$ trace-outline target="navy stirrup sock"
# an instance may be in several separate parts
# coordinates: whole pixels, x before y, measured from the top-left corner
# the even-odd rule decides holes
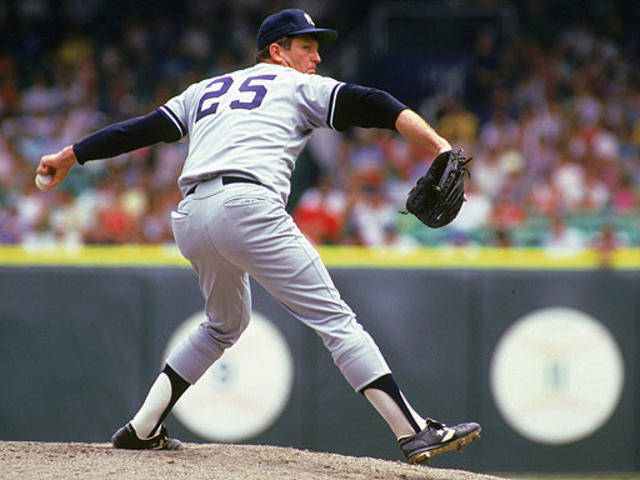
[[[156,432],[167,416],[177,401],[187,389],[191,385],[181,377],[180,377],[167,363],[161,372],[166,374],[170,381],[171,387],[171,395],[169,403],[163,412],[152,432]]]
[[[386,374],[367,385],[360,390],[361,395],[367,389],[372,388],[380,390],[388,394],[399,407],[417,434],[421,429],[411,413],[396,383],[391,374]]]

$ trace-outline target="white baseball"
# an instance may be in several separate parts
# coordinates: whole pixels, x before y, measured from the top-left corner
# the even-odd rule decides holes
[[[35,178],[35,183],[38,189],[42,191],[46,191],[46,186],[52,181],[52,177],[47,175],[38,174]]]

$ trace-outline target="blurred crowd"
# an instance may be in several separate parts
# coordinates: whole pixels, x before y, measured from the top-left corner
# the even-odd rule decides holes
[[[427,229],[410,216],[400,215],[406,195],[432,158],[391,131],[356,129],[341,134],[327,130],[315,132],[294,174],[294,189],[289,208],[302,230],[314,243],[411,247],[421,245],[517,245],[577,249],[591,246],[606,249],[640,245],[640,69],[637,40],[615,25],[615,14],[605,30],[587,21],[571,21],[562,29],[542,39],[528,33],[526,20],[516,41],[505,45],[492,30],[479,30],[473,39],[462,94],[437,93],[416,107],[452,145],[473,156],[466,203],[454,224],[439,230]],[[73,169],[63,187],[44,194],[34,188],[34,170],[41,155],[56,151],[108,123],[147,113],[196,80],[253,63],[255,31],[264,15],[289,5],[278,1],[236,1],[138,2],[137,8],[124,8],[127,2],[27,0],[7,3],[0,12],[1,49],[0,58],[0,244],[59,245],[173,242],[168,214],[182,197],[175,184],[188,148],[185,143],[161,144],[104,162],[98,161]],[[303,4],[320,23],[349,31],[348,2],[315,2]]]

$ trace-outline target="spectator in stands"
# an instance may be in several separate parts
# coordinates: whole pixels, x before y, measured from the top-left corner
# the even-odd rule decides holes
[[[510,196],[508,190],[503,190],[494,201],[493,208],[490,217],[491,224],[494,228],[502,230],[511,230],[520,226],[524,223],[527,217],[527,213],[521,203],[514,202]]]
[[[543,243],[544,247],[552,251],[573,252],[586,248],[587,242],[585,235],[576,228],[568,226],[566,221],[563,215],[557,214],[552,220],[551,227],[544,239]]]
[[[622,235],[617,232],[613,224],[608,222],[603,225],[599,234],[592,243],[592,247],[596,249],[598,256],[599,266],[604,269],[612,268],[614,264],[614,256],[616,251],[621,248],[628,246],[628,242]]]
[[[612,205],[614,213],[620,215],[627,215],[639,213],[640,207],[640,196],[638,192],[638,187],[634,184],[632,176],[622,170],[619,175],[619,186],[614,192],[612,200]]]
[[[508,248],[513,246],[513,244],[510,233],[508,230],[498,228],[494,231],[494,235],[491,241],[491,245],[498,248]]]
[[[473,49],[473,59],[466,78],[466,101],[475,115],[477,115],[481,122],[487,121],[491,114],[491,107],[493,91],[500,79],[499,74],[500,66],[498,50],[494,32],[488,29],[483,29],[476,36]]]
[[[486,228],[489,226],[492,207],[491,201],[488,195],[482,190],[478,186],[473,177],[466,183],[466,189],[465,193],[467,200],[451,228],[455,231],[459,231],[467,233]]]
[[[306,191],[298,203],[293,213],[293,218],[300,229],[311,242],[317,245],[322,244],[335,244],[339,242],[343,227],[346,204],[346,198],[343,191],[334,188],[332,175],[326,174],[321,177],[317,186]]]
[[[474,113],[467,109],[460,99],[455,97],[450,97],[444,106],[444,110],[437,123],[437,129],[444,137],[448,139],[454,148],[462,148],[468,152],[473,152],[476,148],[476,141],[478,136],[479,124],[478,118]]]
[[[517,38],[514,46],[502,45],[496,32],[482,27],[476,35],[462,90],[436,99],[437,127],[473,157],[470,197],[459,219],[446,229],[446,242],[459,242],[455,234],[462,230],[471,238],[489,238],[492,228],[527,230],[531,244],[542,245],[545,237],[536,226],[560,213],[594,216],[594,225],[609,209],[614,219],[640,215],[640,76],[633,54],[639,47],[634,28],[625,16],[632,2],[618,3],[618,32],[613,36],[598,19],[563,24],[561,29],[537,21],[554,8],[551,2],[527,2],[518,8],[523,25],[531,25],[530,35]],[[104,0],[56,3],[48,0],[15,3],[10,16],[0,18],[0,242],[7,243],[33,242],[34,238],[50,238],[52,242],[61,241],[56,211],[44,208],[41,195],[33,187],[33,159],[115,120],[148,111],[193,81],[202,71],[231,70],[250,58],[252,19],[262,17],[278,2],[199,1],[169,2],[149,16],[141,14],[137,2],[122,2],[116,16]],[[408,190],[423,173],[430,156],[385,131],[355,131],[342,135],[326,130],[308,144],[321,167],[332,174],[332,204],[309,215],[325,187],[322,182],[311,188],[296,217],[316,242],[388,244],[390,237],[417,231],[408,221],[397,222],[397,211],[401,209]],[[179,193],[173,179],[186,154],[186,144],[170,144],[127,156],[122,161],[136,163],[119,185],[100,180],[112,167],[96,164],[71,174],[65,205],[77,212],[76,230],[82,242],[171,242],[168,207]],[[340,17],[333,23],[348,24],[349,16],[340,16],[348,7],[336,1],[332,8],[313,4],[322,14]],[[112,233],[107,239],[95,223],[109,216]],[[341,227],[335,220],[342,208]],[[132,231],[121,233],[128,221]],[[100,19],[101,29],[90,28]],[[319,212],[330,213],[320,222]],[[201,19],[216,19],[205,26]],[[149,177],[155,189],[146,188]],[[55,8],[56,22],[49,21]]]
[[[364,184],[361,191],[354,204],[351,213],[351,220],[352,224],[355,228],[360,244],[369,247],[383,246],[394,237],[388,233],[395,233],[398,213],[388,200],[381,184],[373,182]]]

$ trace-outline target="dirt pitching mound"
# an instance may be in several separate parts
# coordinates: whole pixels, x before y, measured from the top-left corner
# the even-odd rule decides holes
[[[363,457],[351,457],[337,454],[319,453],[283,447],[215,444],[186,444],[181,451],[129,451],[112,449],[111,444],[19,442],[0,442],[0,469],[3,479],[21,479],[36,478],[41,480],[56,479],[117,479],[156,480],[163,478],[195,480],[199,479],[282,480],[292,479],[299,480],[372,480],[381,479],[428,480],[495,480],[499,477],[454,470],[409,465],[404,463]]]

